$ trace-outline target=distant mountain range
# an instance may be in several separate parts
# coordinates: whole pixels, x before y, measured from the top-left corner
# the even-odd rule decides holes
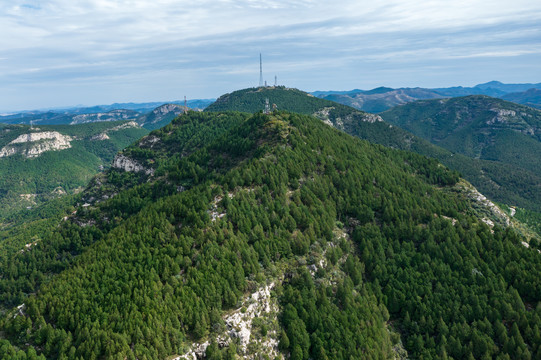
[[[105,121],[130,120],[135,121],[144,126],[148,125],[150,130],[165,125],[161,119],[156,119],[156,116],[161,117],[165,116],[167,111],[163,111],[163,109],[168,109],[177,116],[183,108],[184,102],[177,101],[166,103],[159,102],[139,103],[117,103],[109,105],[100,105],[91,107],[77,108],[58,109],[42,111],[38,110],[34,111],[25,111],[17,113],[2,115],[0,117],[0,123],[11,124],[39,124],[44,125],[77,124],[90,122]],[[188,108],[195,110],[200,110],[204,108],[214,101],[214,99],[199,99],[187,101]],[[174,117],[168,116],[169,122]],[[153,118],[149,123],[149,117]]]
[[[500,98],[520,104],[538,108],[541,108],[541,83],[513,84],[506,84],[496,81],[492,81],[486,83],[477,85],[473,87],[461,87],[435,88],[431,89],[425,88],[402,88],[396,89],[385,87],[380,87],[367,91],[363,90],[339,91],[317,91],[310,93],[318,97],[338,102],[364,111],[373,112],[381,112],[389,109],[395,106],[418,100],[432,99],[473,95],[484,95]]]

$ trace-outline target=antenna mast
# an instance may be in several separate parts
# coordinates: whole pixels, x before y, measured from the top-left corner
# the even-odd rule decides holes
[[[184,113],[187,113],[188,112],[187,101],[186,96],[184,96]]]
[[[263,85],[263,81],[262,64],[262,56],[260,52],[260,72],[259,87],[262,87]]]

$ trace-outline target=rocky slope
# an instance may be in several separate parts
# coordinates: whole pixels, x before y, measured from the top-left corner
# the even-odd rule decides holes
[[[19,154],[25,157],[30,158],[39,157],[43,152],[50,151],[62,150],[71,148],[72,137],[61,134],[55,131],[46,131],[44,132],[32,132],[20,135],[15,139],[10,142],[0,150],[0,158],[17,154]]]

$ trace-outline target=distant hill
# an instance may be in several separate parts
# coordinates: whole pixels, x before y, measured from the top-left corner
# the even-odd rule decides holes
[[[444,96],[432,90],[419,88],[404,88],[400,89],[379,88],[359,93],[352,93],[345,95],[328,95],[323,98],[330,100],[372,113],[378,113],[386,110],[392,107],[421,99],[426,99],[443,98]]]
[[[522,92],[510,93],[500,97],[504,100],[510,101],[516,103],[525,105],[540,109],[541,109],[541,89],[533,88]]]
[[[475,88],[486,90],[492,89],[499,90],[505,93],[523,92],[529,89],[534,88],[541,89],[541,83],[532,83],[512,84],[508,84],[502,83],[498,81],[491,81],[486,83],[476,85]]]
[[[139,116],[136,120],[141,126],[147,129],[152,130],[160,128],[166,125],[172,121],[176,117],[181,114],[185,111],[184,106],[173,104],[165,104],[156,108],[149,113],[145,114]]]
[[[530,199],[539,211],[541,200],[539,194],[541,190],[541,128],[541,111],[525,106],[485,96],[469,96],[449,99],[419,101],[396,107],[381,114],[382,118],[450,151],[476,159],[491,161],[506,166],[511,166],[516,170],[520,169],[525,178],[522,191],[522,196],[525,200]],[[500,180],[496,182],[498,187],[508,183]],[[530,182],[534,187],[526,186]]]
[[[315,96],[338,102],[365,111],[378,113],[389,109],[395,106],[418,100],[431,99],[449,97],[459,97],[471,95],[484,95],[502,98],[511,101],[530,106],[539,107],[541,103],[538,97],[528,100],[521,98],[524,96],[529,97],[533,94],[523,95],[518,95],[509,98],[505,98],[509,93],[519,92],[523,92],[533,88],[541,89],[541,83],[533,84],[506,84],[496,81],[492,81],[487,83],[477,85],[473,87],[462,87],[462,86],[443,88],[402,88],[396,89],[385,87],[381,87],[370,90],[332,91],[316,91],[311,93]]]
[[[81,190],[96,173],[109,165],[116,153],[148,132],[136,123],[127,121],[103,122],[75,125],[43,125],[31,127],[26,125],[0,125],[0,224],[2,218],[23,209],[36,207],[42,203]]]
[[[274,88],[270,87],[245,89],[224,95],[206,109],[206,111],[223,110],[253,112],[264,110],[265,99],[269,99],[270,104],[277,103],[277,108],[316,116],[326,123],[357,137],[389,147],[411,151],[437,159],[447,166],[458,171],[484,194],[490,198],[501,202],[541,211],[541,177],[534,172],[528,167],[524,168],[514,163],[471,157],[456,151],[452,151],[436,145],[401,128],[390,124],[377,115],[366,113],[347,106],[313,96],[296,89],[289,89],[282,87]],[[430,100],[429,103],[436,102],[440,100]],[[420,106],[419,113],[423,112]]]

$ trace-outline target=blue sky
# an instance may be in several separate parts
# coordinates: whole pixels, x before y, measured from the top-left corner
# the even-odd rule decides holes
[[[241,88],[257,86],[259,79],[259,52],[263,54],[264,78],[272,84],[277,74],[278,83],[308,91],[327,90],[369,89],[380,86],[401,87],[424,87],[469,86],[492,80],[510,83],[541,82],[541,2],[529,0],[458,0],[454,1],[390,0],[375,1],[355,0],[300,0],[296,1],[214,0],[191,1],[173,0],[3,0],[0,5],[0,112],[61,106],[105,104],[116,102],[162,101],[189,98],[211,98]]]

